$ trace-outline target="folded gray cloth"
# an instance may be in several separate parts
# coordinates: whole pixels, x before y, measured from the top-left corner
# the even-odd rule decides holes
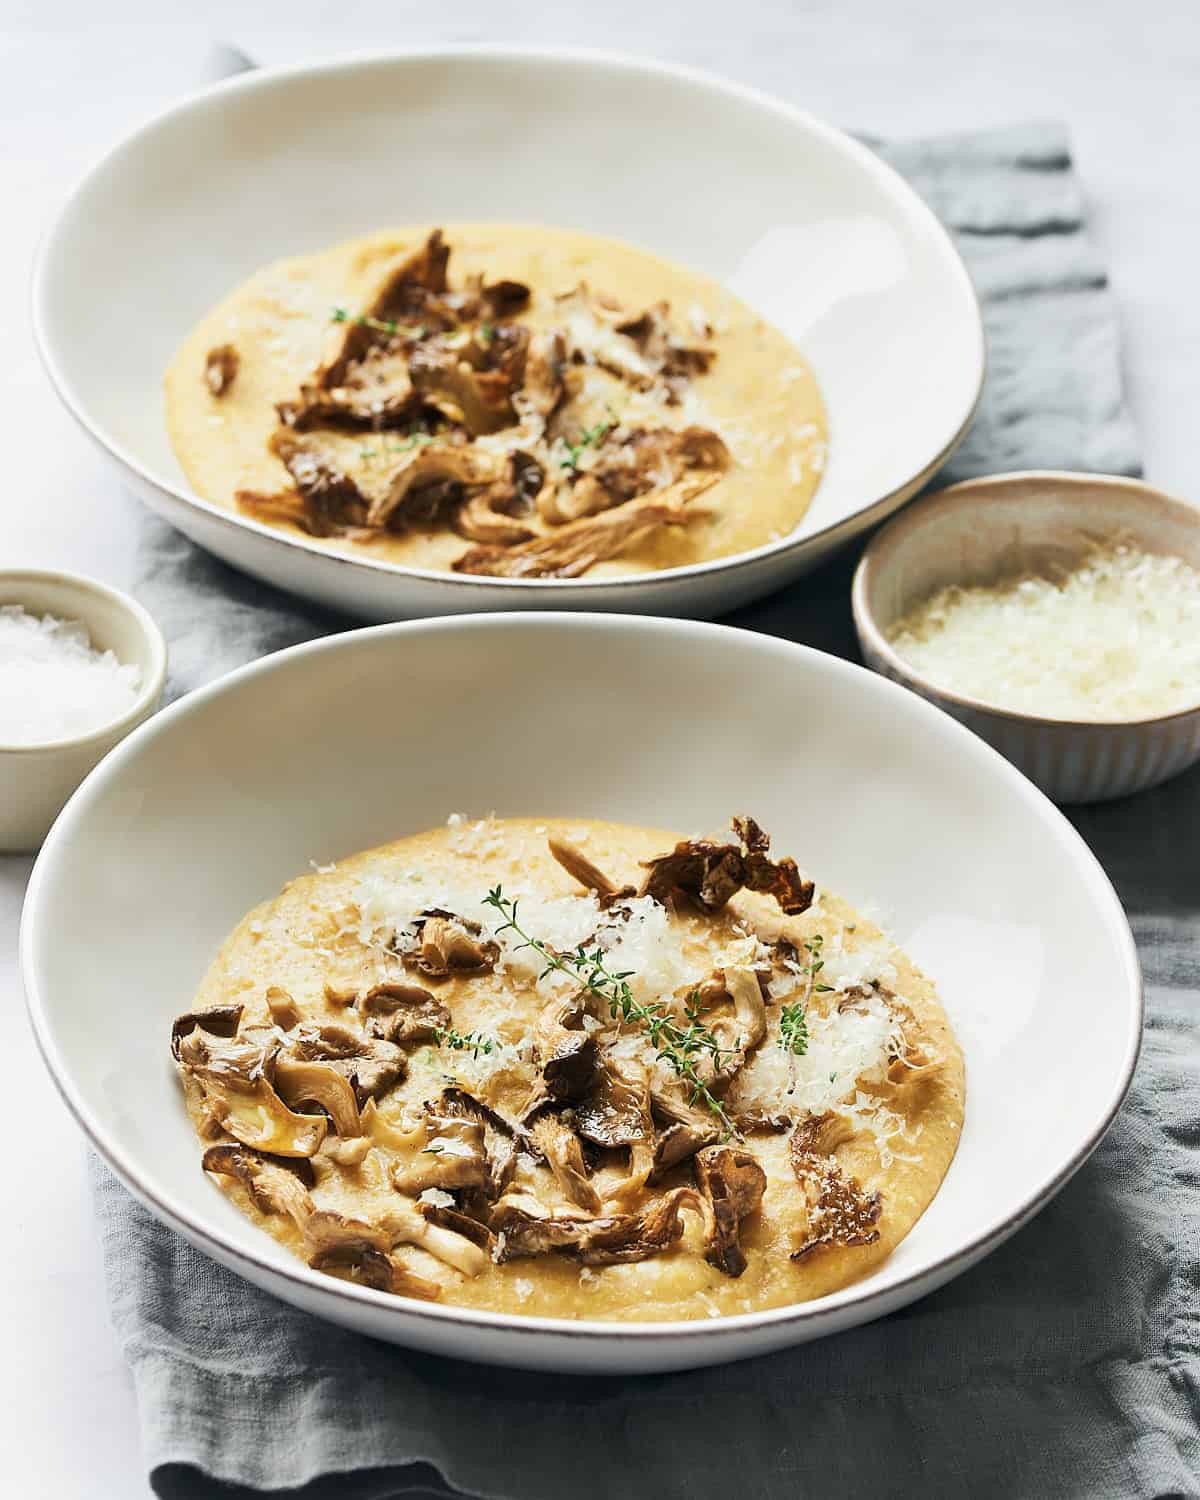
[[[908,1496],[915,1492],[991,1496],[1200,1495],[1196,1405],[1197,1133],[1192,1102],[1200,1081],[1200,1038],[1194,1020],[1200,949],[1181,919],[1200,871],[1163,858],[1162,843],[1200,800],[1200,774],[1137,800],[1089,811],[1079,821],[1116,877],[1135,921],[1150,984],[1150,1030],[1133,1096],[1096,1156],[1051,1206],[1009,1244],[952,1285],[884,1321],[793,1352],[705,1372],[615,1381],[493,1371],[384,1346],[310,1319],[240,1281],[160,1226],[97,1163],[95,1181],[115,1323],[135,1375],[151,1482],[162,1496],[236,1496],[259,1490],[316,1497],[379,1497],[432,1490],[511,1500],[600,1500],[615,1493],[672,1497]],[[983,293],[991,359],[987,390],[971,434],[941,478],[1035,465],[1136,473],[1136,446],[1121,399],[1115,321],[1103,270],[1089,244],[1063,131],[1043,126],[878,148],[917,185],[953,230]],[[169,634],[176,694],[269,650],[345,625],[212,561],[160,523],[147,519],[140,594]],[[785,593],[740,613],[736,622],[853,655],[845,557]]]

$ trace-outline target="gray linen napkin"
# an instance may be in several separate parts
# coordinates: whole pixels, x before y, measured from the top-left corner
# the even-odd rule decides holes
[[[316,1497],[379,1497],[445,1488],[499,1500],[599,1500],[615,1493],[707,1498],[941,1494],[1198,1496],[1196,1283],[1200,1138],[1191,1101],[1200,1082],[1200,1033],[1195,1024],[1200,948],[1184,921],[1200,875],[1196,849],[1164,855],[1173,830],[1200,805],[1200,772],[1135,801],[1087,811],[1077,820],[1113,874],[1134,920],[1149,984],[1150,1024],[1135,1089],[1106,1142],[1058,1199],[1008,1245],[950,1286],[886,1320],[810,1347],[715,1370],[621,1381],[507,1373],[392,1349],[310,1319],[241,1282],[156,1223],[97,1162],[93,1173],[115,1324],[134,1372],[151,1481],[161,1496],[238,1496],[257,1490]],[[924,193],[955,233],[984,299],[991,360],[988,387],[971,434],[940,479],[1033,465],[1137,473],[1136,443],[1122,404],[1115,321],[1103,268],[1086,238],[1080,195],[1061,128],[1031,127],[878,148]],[[232,572],[153,519],[146,520],[140,594],[171,638],[176,694],[253,657],[346,624]],[[847,598],[850,559],[842,558],[793,589],[738,614],[735,623],[855,655]]]

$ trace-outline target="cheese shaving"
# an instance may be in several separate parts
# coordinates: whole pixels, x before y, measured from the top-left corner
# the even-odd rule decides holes
[[[1079,565],[1057,580],[1028,576],[987,587],[949,587],[932,596],[893,627],[888,638],[899,654],[940,687],[1017,711],[1051,718],[1103,722],[1140,719],[1185,710],[1200,702],[1200,572],[1177,557],[1148,554],[1123,543],[1094,549]]]

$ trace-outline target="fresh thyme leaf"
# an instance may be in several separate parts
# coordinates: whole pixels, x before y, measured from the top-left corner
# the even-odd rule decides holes
[[[590,953],[583,944],[574,951],[560,954],[526,932],[519,922],[518,901],[507,899],[500,884],[490,890],[484,901],[505,919],[496,934],[511,931],[521,940],[519,947],[531,949],[545,961],[542,977],[553,972],[566,973],[607,1004],[612,1019],[642,1027],[660,1059],[668,1064],[688,1090],[691,1103],[703,1103],[731,1137],[736,1132],[719,1099],[711,1092],[698,1071],[698,1063],[711,1057],[714,1072],[719,1072],[729,1056],[714,1033],[700,1023],[699,992],[693,992],[684,1010],[689,1025],[683,1027],[663,1002],[638,1003],[627,983],[634,971],[612,972],[606,967],[604,953],[599,947]]]
[[[805,1009],[801,1001],[783,1005],[780,1016],[780,1032],[779,1045],[783,1050],[796,1056],[803,1056],[807,1051],[809,1041]]]
[[[495,330],[492,324],[486,321],[481,323],[478,332],[478,340],[485,348],[493,342]]]
[[[572,471],[577,470],[580,455],[588,448],[598,443],[614,428],[618,425],[618,417],[610,405],[607,409],[606,417],[584,432],[578,442],[573,444],[564,439],[564,444],[568,456],[559,461],[561,467]]]
[[[445,1028],[436,1028],[435,1033],[435,1041],[439,1047],[444,1044],[454,1050],[470,1051],[473,1058],[492,1053],[497,1044],[495,1039],[481,1032],[462,1033],[452,1026]]]

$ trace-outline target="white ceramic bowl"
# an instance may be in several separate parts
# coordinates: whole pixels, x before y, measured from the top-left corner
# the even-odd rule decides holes
[[[1120,536],[1150,552],[1178,556],[1200,569],[1200,509],[1133,479],[1053,471],[1032,471],[968,481],[918,500],[873,537],[858,566],[852,589],[853,614],[866,663],[932,701],[990,742],[1058,803],[1077,804],[1120,797],[1157,785],[1200,761],[1200,687],[1194,708],[1128,721],[1090,722],[1022,714],[939,687],[891,646],[886,633],[907,612],[944,586],[985,584],[1026,571],[1060,570],[1079,562],[1096,541]]]
[[[137,698],[125,714],[91,732],[66,739],[29,745],[0,743],[0,852],[22,852],[37,849],[68,797],[107,752],[154,711],[161,697],[166,669],[166,647],[161,633],[150,615],[129,596],[84,576],[45,570],[0,570],[0,605],[20,605],[30,613],[79,620],[88,627],[94,648],[113,651],[120,662],[138,666],[142,680]]]
[[[51,833],[32,877],[22,927],[22,964],[33,1026],[56,1083],[94,1145],[150,1210],[227,1266],[303,1309],[382,1338],[453,1356],[521,1366],[611,1373],[689,1367],[762,1353],[843,1329],[901,1306],[973,1264],[1048,1201],[1097,1144],[1127,1089],[1141,1037],[1140,973],[1129,929],[1107,877],[1065,818],[1001,757],[947,716],[877,675],[806,648],[717,626],[609,616],[536,614],[377,627],[301,646],[250,666],[172,706],[120,747],[80,790]],[[312,1272],[242,1216],[205,1177],[167,1051],[170,1020],[186,1006],[222,938],[248,908],[308,866],[435,824],[452,811],[580,815],[697,829],[750,810],[831,889],[892,912],[895,935],[936,979],[967,1056],[967,1116],[958,1156],[930,1209],[882,1268],[855,1285],[811,1303],[718,1320],[645,1325],[524,1318],[400,1300]]]
[[[60,396],[138,496],[206,548],[245,571],[364,618],[388,619],[504,608],[568,607],[711,616],[784,584],[897,507],[945,460],[964,430],[981,389],[984,353],[979,310],[968,276],[946,233],[918,196],[868,148],[806,114],[748,89],[676,67],[603,54],[468,47],[248,73],[170,109],[119,145],[86,176],[53,225],[39,258],[34,293],[36,340]],[[459,219],[549,222],[624,238],[725,280],[793,337],[814,367],[830,408],[831,458],[815,501],[796,534],[738,557],[623,581],[495,580],[439,573],[338,554],[200,499],[189,490],[166,439],[161,375],[177,344],[206,310],[259,266],[395,222],[431,223]]]

